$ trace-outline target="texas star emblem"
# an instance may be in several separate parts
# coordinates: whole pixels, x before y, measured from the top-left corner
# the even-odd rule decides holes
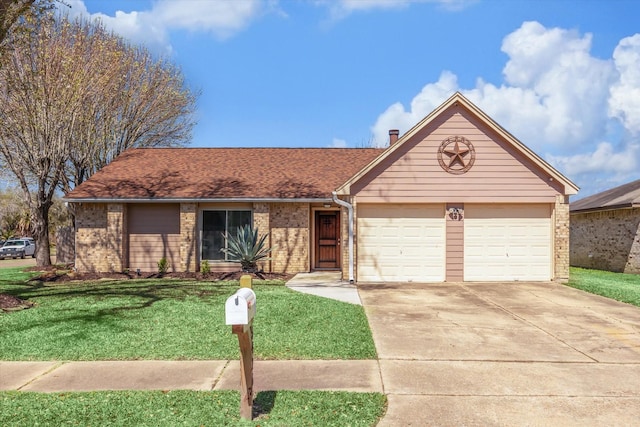
[[[473,166],[475,159],[475,150],[470,141],[463,137],[459,136],[453,136],[445,139],[440,146],[437,154],[439,163],[443,170],[452,174],[464,174]]]

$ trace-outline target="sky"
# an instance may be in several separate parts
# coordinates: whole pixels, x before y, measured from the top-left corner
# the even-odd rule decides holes
[[[640,2],[634,0],[270,0],[67,0],[70,14],[100,19],[108,28],[134,43],[142,45],[180,66],[190,88],[201,91],[191,147],[340,147],[387,146],[389,129],[399,129],[401,136],[457,90],[582,189],[572,201],[640,178]]]

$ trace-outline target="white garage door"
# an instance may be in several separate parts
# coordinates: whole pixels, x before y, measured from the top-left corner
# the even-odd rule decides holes
[[[547,205],[465,205],[464,220],[464,281],[514,281],[518,280],[539,281],[547,281],[551,279],[551,255],[552,251],[551,224],[551,207]]]
[[[404,281],[425,282],[436,282],[443,281],[445,277],[445,226],[443,205],[357,205],[357,212],[357,277],[358,281],[379,281],[400,282]]]

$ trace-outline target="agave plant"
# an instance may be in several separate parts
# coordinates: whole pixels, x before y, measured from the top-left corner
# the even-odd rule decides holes
[[[258,272],[257,262],[261,260],[269,260],[268,256],[272,249],[265,246],[266,239],[268,234],[259,237],[258,229],[253,229],[249,226],[242,226],[237,229],[236,235],[230,235],[226,232],[222,233],[227,243],[227,247],[220,250],[227,254],[228,261],[240,262],[243,272],[255,273]]]

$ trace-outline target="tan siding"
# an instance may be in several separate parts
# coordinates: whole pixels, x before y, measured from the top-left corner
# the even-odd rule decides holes
[[[157,271],[158,267],[157,263],[162,258],[166,258],[169,263],[169,271],[180,270],[180,245],[181,241],[180,228],[180,204],[134,204],[129,207],[128,213],[129,243],[129,268],[133,270],[138,269],[142,271]]]
[[[448,204],[446,207],[447,211],[446,220],[446,281],[450,282],[463,281],[464,275],[464,221],[460,218],[456,218],[452,215],[447,214],[450,208],[457,208],[463,210],[464,204]]]
[[[453,107],[442,114],[442,120],[437,120],[415,135],[413,141],[407,141],[402,148],[374,168],[352,187],[352,191],[357,197],[359,203],[375,203],[446,202],[452,200],[477,203],[488,202],[553,203],[558,192],[557,183],[550,181],[537,166],[527,159],[483,123],[477,120],[461,107]],[[465,174],[455,175],[447,173],[440,167],[437,157],[438,148],[444,139],[453,135],[463,136],[473,143],[476,154],[474,166]]]
[[[242,269],[239,263],[229,262],[223,262],[218,261],[209,263],[211,272],[236,272]]]
[[[130,268],[135,269],[139,268],[143,271],[157,271],[158,268],[157,263],[162,258],[166,258],[169,263],[169,271],[180,271],[180,235],[174,235],[165,237],[148,235],[130,235],[130,241],[129,248],[131,256],[130,261]]]

